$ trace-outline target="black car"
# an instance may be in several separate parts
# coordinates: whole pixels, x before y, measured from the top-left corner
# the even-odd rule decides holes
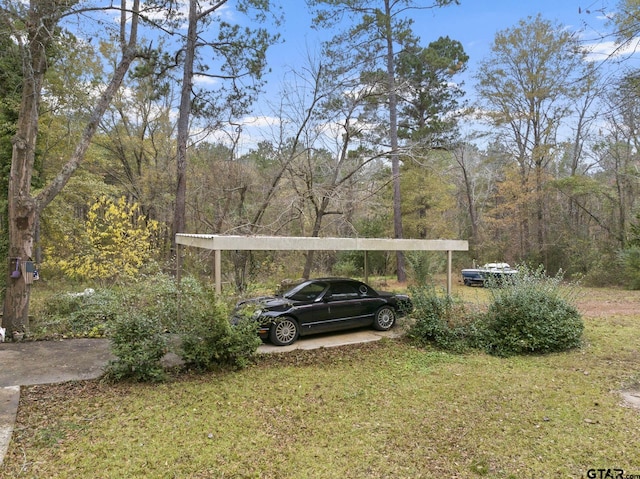
[[[305,281],[276,296],[255,298],[239,302],[234,316],[238,317],[242,311],[254,307],[253,318],[259,322],[259,335],[264,340],[269,340],[276,345],[283,346],[291,344],[300,336],[370,326],[378,330],[385,331],[393,328],[397,317],[408,313],[412,308],[411,300],[407,295],[384,292],[378,292],[363,282],[345,278],[319,278]]]

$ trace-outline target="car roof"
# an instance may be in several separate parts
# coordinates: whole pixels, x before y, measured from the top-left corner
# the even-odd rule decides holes
[[[321,278],[314,278],[307,280],[310,282],[315,281],[332,283],[333,282],[352,282],[359,283],[363,282],[355,279],[343,277],[323,277]]]

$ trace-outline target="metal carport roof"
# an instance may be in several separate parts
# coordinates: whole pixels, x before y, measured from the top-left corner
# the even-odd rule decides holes
[[[377,238],[351,238],[317,237],[256,236],[198,234],[176,234],[176,244],[207,249],[215,251],[215,276],[216,292],[221,293],[221,251],[226,250],[272,250],[309,251],[313,250],[346,251],[407,251],[447,251],[447,293],[451,292],[451,260],[453,251],[468,251],[468,240],[447,240],[443,239],[433,240]]]

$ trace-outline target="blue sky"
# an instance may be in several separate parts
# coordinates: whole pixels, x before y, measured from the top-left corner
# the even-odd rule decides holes
[[[461,4],[414,13],[414,32],[420,36],[425,45],[441,36],[448,36],[461,42],[470,58],[470,69],[488,53],[496,32],[515,26],[519,20],[541,13],[548,20],[557,21],[571,30],[585,30],[585,34],[593,38],[596,31],[602,32],[606,31],[605,23],[598,11],[608,4],[614,4],[612,0],[461,0]],[[280,30],[284,43],[273,48],[269,56],[272,69],[276,71],[286,67],[295,66],[296,61],[302,61],[307,48],[314,49],[322,38],[326,37],[311,29],[311,16],[303,0],[281,0],[286,21]],[[584,13],[589,9],[591,14]]]
[[[607,5],[614,5],[618,0],[461,0],[461,4],[413,12],[414,18],[414,31],[421,39],[424,46],[443,35],[461,42],[470,59],[467,71],[455,81],[463,81],[467,99],[473,98],[473,76],[479,62],[488,56],[496,32],[515,27],[520,20],[540,14],[547,20],[555,21],[572,31],[582,31],[581,36],[588,43],[609,30],[601,13]],[[272,114],[264,104],[264,98],[277,98],[286,71],[304,66],[309,52],[319,54],[320,41],[332,37],[331,32],[317,32],[311,28],[311,15],[304,0],[280,0],[285,17],[284,23],[279,29],[283,42],[272,47],[268,54],[268,66],[273,72],[267,76],[267,93],[254,112],[255,126],[265,123]],[[606,53],[612,46],[601,43],[600,48]],[[431,0],[415,0],[427,4]]]

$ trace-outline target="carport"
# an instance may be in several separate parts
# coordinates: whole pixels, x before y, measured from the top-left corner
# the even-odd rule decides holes
[[[429,240],[407,239],[367,238],[304,237],[245,236],[231,235],[189,234],[176,234],[176,244],[206,249],[215,251],[214,264],[214,277],[216,292],[221,293],[222,283],[221,263],[222,251],[320,251],[363,251],[365,255],[365,282],[368,281],[367,258],[367,251],[441,251],[447,253],[447,294],[451,293],[452,279],[452,251],[468,251],[468,240]],[[180,254],[178,254],[178,273],[180,270]]]

